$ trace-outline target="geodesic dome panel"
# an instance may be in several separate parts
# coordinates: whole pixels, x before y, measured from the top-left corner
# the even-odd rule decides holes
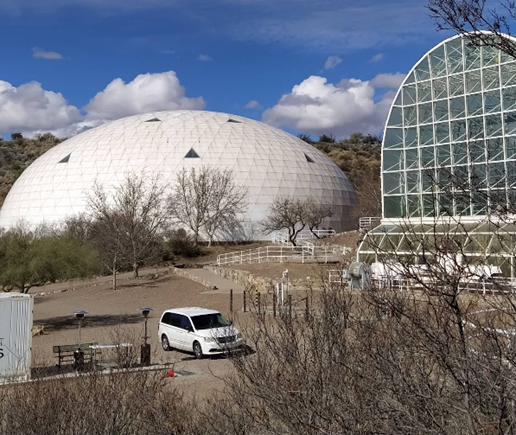
[[[65,141],[48,151],[27,168],[13,186],[0,211],[0,227],[11,228],[21,219],[33,226],[43,223],[54,223],[86,210],[86,195],[97,181],[109,189],[115,189],[130,172],[160,174],[163,184],[172,185],[178,170],[205,165],[233,171],[235,183],[248,189],[248,221],[253,224],[264,218],[273,199],[279,195],[292,195],[302,198],[312,196],[323,204],[332,206],[333,216],[323,225],[339,231],[351,228],[350,211],[356,200],[354,189],[344,173],[325,155],[307,143],[285,132],[257,121],[238,116],[204,111],[165,111],[133,116],[111,122],[82,133]]]

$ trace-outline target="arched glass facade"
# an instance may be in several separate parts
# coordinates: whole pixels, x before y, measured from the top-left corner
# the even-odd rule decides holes
[[[487,232],[482,224],[494,210],[513,208],[516,188],[516,61],[498,49],[488,46],[473,46],[467,35],[450,38],[437,46],[422,57],[409,73],[395,97],[385,128],[382,152],[382,182],[383,214],[382,225],[370,233],[360,248],[359,261],[372,261],[386,236],[391,233],[391,240],[386,243],[394,252],[403,251],[406,228],[400,228],[410,222],[412,235],[427,234],[435,230],[436,220],[448,218],[445,225],[448,232],[454,229],[449,227],[450,222],[460,222],[462,226],[468,225],[470,229],[459,244],[461,248],[471,242],[471,255],[485,257],[493,244],[492,237],[501,238],[492,228]],[[503,248],[498,250],[498,254],[511,262],[514,250],[513,233],[512,229],[504,239]],[[471,241],[476,233],[483,242]]]

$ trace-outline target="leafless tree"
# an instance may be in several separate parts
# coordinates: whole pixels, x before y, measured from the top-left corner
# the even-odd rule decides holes
[[[159,255],[162,244],[161,234],[168,220],[168,215],[166,209],[166,187],[160,180],[159,176],[139,175],[132,173],[127,175],[123,182],[110,193],[103,185],[97,182],[92,192],[88,197],[88,211],[92,214],[94,221],[92,228],[96,231],[98,241],[104,244],[112,259],[112,268],[114,279],[122,259],[130,264],[134,273],[134,278],[138,277],[139,267],[146,262],[154,259]]]
[[[475,46],[487,46],[499,49],[511,57],[516,59],[516,44],[511,37],[511,26],[516,18],[516,8],[513,0],[429,0],[428,8],[440,29],[451,30],[461,34],[467,34],[468,42]],[[491,33],[482,33],[486,31]]]
[[[235,184],[232,171],[226,169],[222,170],[215,167],[203,166],[199,168],[184,169],[177,174],[173,192],[169,199],[169,208],[173,221],[185,226],[193,232],[196,245],[204,232],[210,244],[220,230],[231,221],[236,219],[247,209],[247,190]]]
[[[330,217],[332,212],[331,207],[320,204],[314,197],[303,198],[299,198],[291,196],[277,196],[269,207],[268,216],[259,223],[263,231],[269,234],[275,231],[287,230],[289,240],[295,247],[297,236],[307,225],[311,232],[315,235],[315,230],[323,221],[326,217]]]

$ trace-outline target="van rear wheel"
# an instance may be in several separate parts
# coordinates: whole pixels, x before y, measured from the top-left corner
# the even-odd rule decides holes
[[[171,349],[168,339],[169,338],[165,335],[162,335],[161,341],[162,347],[164,351],[170,351]]]
[[[199,342],[195,341],[193,344],[193,349],[195,356],[196,359],[201,359],[203,356],[202,348]]]

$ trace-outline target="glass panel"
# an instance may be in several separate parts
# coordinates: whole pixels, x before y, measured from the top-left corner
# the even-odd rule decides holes
[[[445,146],[440,146],[436,147],[437,159],[437,166],[446,166],[451,164],[450,146],[448,145],[443,145]]]
[[[404,177],[402,172],[395,172],[393,173],[384,173],[384,184],[383,186],[385,194],[398,194],[404,192]]]
[[[434,103],[435,120],[438,121],[447,120],[448,118],[448,101],[446,100],[442,100]]]
[[[421,211],[420,196],[418,195],[408,195],[407,197],[408,213],[410,217],[420,217],[421,215]]]
[[[492,67],[490,68],[486,68],[482,70],[484,91],[485,90],[487,90],[496,88],[500,87],[499,78],[499,72],[498,67]]]
[[[500,58],[498,49],[486,45],[482,47],[482,53],[483,67],[489,66],[496,65],[499,63]]]
[[[458,98],[454,98],[450,99],[450,107],[451,117],[452,119],[461,118],[465,116],[465,104],[464,97],[456,97]]]
[[[421,167],[424,168],[435,167],[434,147],[424,147],[422,148],[421,149]]]
[[[445,46],[441,45],[431,52],[429,56],[430,60],[431,71],[432,77],[440,77],[446,75],[446,67],[445,58],[444,47]]]
[[[416,85],[414,84],[406,84],[403,88],[403,104],[406,105],[415,104],[416,102]]]
[[[446,98],[448,90],[447,85],[447,80],[444,78],[440,78],[442,79],[437,79],[432,81],[434,99],[439,99]]]
[[[402,108],[400,107],[393,106],[392,109],[388,123],[388,126],[402,126],[403,120],[402,112]]]
[[[418,101],[421,102],[430,101],[431,99],[431,83],[430,81],[426,81],[424,82],[418,83],[417,88],[418,86]]]
[[[449,77],[449,92],[451,96],[456,96],[464,94],[464,83],[462,74],[458,75],[452,76]]]
[[[424,216],[427,217],[431,216],[435,216],[437,207],[436,201],[434,195],[424,195],[422,196],[423,204],[423,208]]]
[[[424,104],[418,105],[419,113],[419,123],[422,124],[431,123],[432,121],[432,104],[430,103],[426,103]]]
[[[429,66],[428,57],[424,57],[426,58],[422,59],[418,66],[416,67],[415,71],[416,79],[417,81],[421,81],[426,80],[430,78],[429,71]]]
[[[386,218],[403,217],[404,215],[404,196],[384,196],[384,212]]]
[[[384,147],[389,148],[402,147],[403,143],[402,134],[403,136],[403,130],[400,128],[388,127],[386,131],[384,142]]]
[[[468,133],[469,139],[476,139],[483,138],[484,134],[483,118],[481,117],[478,117],[474,118],[469,118],[468,121]]]
[[[501,114],[496,114],[498,115],[489,115],[485,117],[486,129],[486,133],[487,137],[499,136],[502,135],[502,119]]]
[[[407,78],[405,82],[405,84],[410,84],[415,82],[415,79],[414,72],[411,72],[409,76]]]
[[[491,188],[498,187],[502,187],[505,183],[505,170],[504,163],[502,162],[500,163],[493,163],[488,166],[489,172],[489,183]]]
[[[407,126],[413,126],[417,124],[417,109],[415,105],[413,106],[408,106],[404,107],[403,114],[404,112],[404,125]]]
[[[516,137],[512,136],[514,137],[505,137],[506,158],[509,159],[516,159]]]
[[[425,192],[431,192],[434,190],[435,180],[435,176],[432,169],[432,171],[426,171],[422,172],[421,176],[422,178],[422,191]]]
[[[454,214],[453,209],[453,203],[452,198],[450,195],[441,193],[439,196],[439,211],[441,215],[448,215],[450,216]]]
[[[504,155],[503,142],[502,138],[498,138],[496,139],[490,139],[487,141],[488,147],[487,146],[488,155],[487,153],[488,161],[490,162],[504,159]]]
[[[465,120],[461,120],[457,121],[453,121],[451,122],[451,126],[452,140],[455,141],[464,140],[466,137],[466,124]]]
[[[505,114],[504,118],[505,122],[505,134],[508,135],[516,133],[516,112],[510,112]]]
[[[406,173],[407,181],[407,190],[410,194],[411,193],[419,192],[420,188],[419,183],[419,171],[410,171]]]
[[[512,110],[516,108],[516,87],[510,87],[502,89],[503,107],[504,110]]]
[[[398,92],[397,97],[396,95],[396,99],[394,103],[395,106],[402,106],[402,92]]]
[[[480,64],[481,52],[480,48],[475,47],[471,47],[468,43],[465,43],[464,51],[465,53],[465,69],[469,70],[476,69],[480,68]]]
[[[473,164],[473,162],[479,163],[477,162],[485,162],[485,152],[486,148],[485,144],[483,140],[479,140],[475,141],[471,141],[469,144],[470,154],[470,160]]]
[[[480,70],[478,70],[476,71],[467,72],[465,76],[466,84],[466,89],[467,93],[481,92],[482,88],[481,79],[481,75]]]
[[[462,38],[453,39],[446,44],[446,48],[448,65],[448,74],[454,74],[452,73],[462,72],[463,68]]]
[[[383,155],[383,167],[384,171],[394,171],[403,169],[403,150],[384,150]]]
[[[507,179],[508,185],[513,188],[516,184],[516,161],[508,161],[507,163],[506,161],[507,173]]]
[[[473,197],[472,212],[475,215],[485,215],[487,210],[487,200],[486,196],[481,193],[473,193]],[[477,237],[479,236],[474,234],[473,237]]]
[[[450,137],[449,134],[449,126],[448,122],[444,122],[446,123],[439,123],[435,125],[435,129],[436,141],[438,143],[442,143],[449,142]]]
[[[418,135],[417,134],[417,128],[415,127],[405,128],[405,145],[406,147],[410,147],[417,146]]]
[[[474,95],[470,95],[466,96],[467,100],[468,115],[471,116],[478,115],[482,113],[482,96],[481,94],[478,94]]]
[[[501,65],[500,67],[501,75],[502,87],[508,86],[513,86],[516,82],[516,65],[515,61],[510,63]]]
[[[423,145],[433,144],[434,143],[433,132],[433,126],[431,125],[420,126],[419,128],[420,144]]]
[[[466,197],[457,197],[455,201],[456,211],[457,215],[462,215],[460,216],[469,215],[470,213],[470,203],[468,198]]]
[[[500,94],[500,90],[492,90],[494,91],[489,91],[484,93],[484,109],[486,113],[490,113],[499,112],[501,108]]]
[[[452,145],[453,149],[453,164],[456,165],[462,164],[466,164],[468,163],[467,156],[468,153],[467,148],[467,144],[464,142],[458,142],[460,143],[455,143]]]
[[[486,188],[487,174],[487,166],[484,164],[481,164],[477,165],[473,165],[471,168],[471,181],[473,185],[480,189]]]
[[[406,157],[406,169],[414,169],[419,167],[419,155],[417,147],[412,149],[408,149],[405,151]]]

